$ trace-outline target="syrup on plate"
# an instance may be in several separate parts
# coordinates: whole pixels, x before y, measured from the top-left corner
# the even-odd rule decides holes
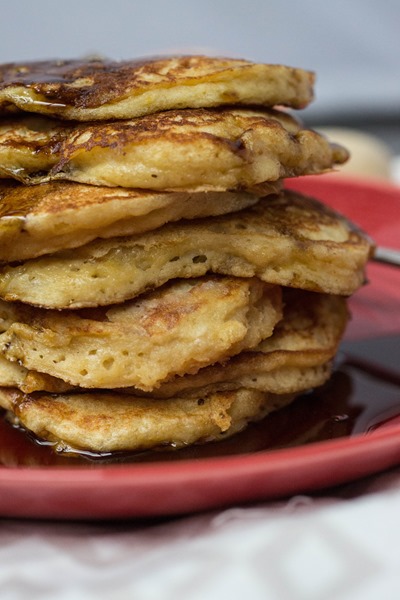
[[[137,453],[114,453],[98,455],[89,452],[65,453],[56,453],[51,444],[41,442],[9,424],[5,419],[0,419],[0,464],[6,467],[27,466],[83,466],[95,468],[99,465],[137,462],[172,461],[251,453],[281,448],[285,448],[358,434],[366,434],[400,416],[400,370],[398,366],[400,355],[400,336],[391,336],[358,342],[344,344],[338,356],[332,377],[323,387],[298,397],[291,405],[270,415],[261,422],[252,424],[244,431],[220,442],[194,446],[177,450],[167,447],[152,451]]]

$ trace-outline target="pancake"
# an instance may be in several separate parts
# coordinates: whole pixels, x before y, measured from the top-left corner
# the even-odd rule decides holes
[[[61,393],[78,389],[60,379],[35,371],[31,371],[20,365],[16,362],[9,361],[4,356],[0,355],[0,387],[9,387],[16,388],[26,393],[30,393],[34,391],[47,391],[53,393]]]
[[[72,124],[32,116],[2,121],[0,127],[0,177],[16,179],[24,183],[36,184],[56,180],[68,180],[99,186],[116,186],[164,191],[212,191],[241,190],[262,192],[263,183],[300,175],[321,173],[345,162],[349,155],[343,147],[331,143],[323,136],[314,131],[302,128],[299,122],[284,111],[230,108],[232,109],[192,109],[161,112],[131,120],[82,124]]]
[[[362,285],[365,277],[364,269],[372,247],[371,241],[349,221],[313,199],[287,189],[282,195],[267,197],[248,209],[229,215],[168,224],[158,230],[137,236],[96,241],[76,249],[59,252],[53,255],[30,260],[14,266],[4,266],[0,273],[0,297],[8,301],[19,301],[38,306],[61,309],[114,304],[134,297],[151,288],[155,288],[174,278],[199,277],[211,272],[239,277],[258,277],[268,283],[334,294],[349,295]]]
[[[324,384],[331,375],[332,360],[335,356],[347,323],[348,315],[346,299],[342,297],[324,294],[318,294],[296,290],[283,289],[284,311],[282,320],[276,325],[272,336],[265,339],[251,351],[243,352],[222,363],[203,368],[196,374],[177,377],[149,393],[153,397],[193,397],[203,394],[242,388],[252,389],[279,394],[296,393]]]
[[[262,341],[251,351],[243,352],[221,363],[200,369],[197,374],[177,377],[146,394],[152,397],[184,397],[242,387],[281,394],[297,392],[323,383],[331,373],[331,362],[336,352],[348,319],[348,313],[346,299],[342,297],[287,289],[283,290],[284,311],[282,319],[275,325],[272,335]],[[15,362],[11,362],[0,355],[0,387],[15,387],[26,393],[37,391],[45,391],[59,393],[76,389],[60,379],[34,371],[30,371]],[[128,388],[128,393],[137,394],[137,390]]]
[[[19,261],[68,248],[73,248],[87,243],[98,237],[105,238],[135,234],[155,229],[168,222],[229,213],[248,207],[258,201],[258,196],[244,192],[202,192],[195,194],[180,192],[163,193],[144,190],[90,186],[71,182],[55,182],[32,186],[25,186],[9,180],[2,180],[0,184],[0,261]],[[278,182],[270,184],[270,193],[276,192],[280,186]]]
[[[256,279],[222,278],[209,277],[196,280],[176,281],[135,301],[103,309],[98,309],[79,313],[41,310],[20,306],[17,311],[16,320],[0,337],[0,350],[5,357],[29,369],[49,374],[73,385],[88,388],[116,388],[131,386],[142,390],[149,391],[175,374],[193,373],[203,366],[225,359],[245,349],[254,347],[263,339],[271,335],[275,325],[281,318],[281,290],[276,286],[269,286]]]
[[[74,120],[125,119],[176,108],[196,108],[216,106],[223,104],[272,106],[283,105],[303,109],[313,98],[314,74],[305,70],[279,65],[258,64],[239,59],[198,56],[173,56],[147,57],[137,60],[128,60],[119,62],[99,59],[42,61],[4,64],[0,66],[0,114],[18,111],[29,111]]]
[[[9,417],[16,424],[22,426],[43,440],[53,442],[57,451],[64,452],[79,450],[88,450],[94,452],[106,452],[149,449],[167,445],[177,448],[192,444],[224,439],[243,429],[249,422],[261,419],[269,413],[290,403],[294,397],[290,395],[277,396],[257,391],[244,389],[213,394],[193,399],[151,399],[97,391],[80,394],[53,394],[41,393],[28,395],[16,390],[0,388],[0,406],[9,411]]]

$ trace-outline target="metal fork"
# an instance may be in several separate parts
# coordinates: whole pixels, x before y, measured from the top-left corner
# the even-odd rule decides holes
[[[400,250],[397,250],[389,248],[378,246],[375,250],[372,259],[374,261],[391,265],[396,266],[400,266]]]

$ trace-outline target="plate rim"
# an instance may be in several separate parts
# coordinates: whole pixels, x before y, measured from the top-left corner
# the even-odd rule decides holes
[[[12,481],[15,475],[19,481],[24,473],[24,484],[28,480],[40,482],[44,474],[59,477],[64,481],[66,476],[72,475],[73,480],[76,474],[87,477],[86,483],[95,483],[99,478],[104,480],[104,472],[114,481],[119,478],[124,479],[126,471],[135,471],[139,477],[151,475],[157,477],[158,482],[160,476],[170,478],[172,472],[189,474],[194,472],[210,474],[208,470],[210,463],[218,470],[218,476],[228,472],[228,467],[234,466],[238,469],[248,469],[248,462],[251,462],[255,470],[265,466],[266,462],[272,464],[289,460],[303,461],[304,457],[314,457],[314,462],[319,462],[321,455],[328,455],[333,453],[337,457],[338,451],[345,455],[351,454],[356,450],[373,445],[385,445],[396,440],[400,443],[400,423],[391,426],[390,421],[371,431],[338,438],[307,443],[300,446],[258,451],[232,455],[194,459],[183,459],[177,462],[169,461],[161,461],[146,463],[112,464],[93,467],[80,464],[75,466],[66,465],[48,466],[26,466],[8,467],[0,464],[0,484],[4,481]],[[315,450],[322,450],[320,454]]]

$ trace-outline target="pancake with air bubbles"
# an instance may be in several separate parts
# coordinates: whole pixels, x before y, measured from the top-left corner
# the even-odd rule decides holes
[[[267,285],[257,279],[221,278],[209,277],[196,280],[175,281],[165,287],[128,303],[107,308],[81,312],[49,311],[20,306],[16,310],[15,320],[0,337],[0,350],[5,357],[31,370],[43,372],[77,386],[88,388],[115,388],[131,386],[149,391],[174,375],[196,372],[203,366],[222,361],[244,349],[255,347],[263,339],[271,335],[274,327],[281,317],[281,291],[279,287]]]
[[[332,368],[332,360],[335,356],[349,317],[346,299],[339,296],[306,292],[285,288],[283,292],[284,309],[283,317],[275,327],[273,335],[265,339],[254,350],[242,352],[221,364],[216,364],[202,369],[196,374],[177,377],[149,393],[152,397],[196,396],[200,393],[204,394],[241,388],[254,389],[277,394],[297,393],[324,384],[330,376]]]
[[[287,405],[302,391],[319,386],[325,382],[331,373],[331,362],[347,318],[345,299],[285,290],[285,316],[276,327],[273,335],[258,346],[254,353],[244,352],[226,362],[224,366],[209,367],[196,375],[180,378],[159,388],[156,393],[161,396],[173,393],[172,397],[141,397],[136,394],[103,391],[64,393],[55,387],[52,394],[41,392],[26,394],[14,389],[0,388],[0,406],[9,411],[9,417],[13,422],[26,428],[41,438],[54,443],[59,451],[86,450],[105,452],[120,450],[142,450],[168,444],[178,448],[189,444],[220,440],[240,431],[250,422],[260,420],[270,413]],[[249,382],[251,389],[240,387],[242,382]]]
[[[210,107],[229,104],[273,106],[284,105],[296,108],[304,108],[313,98],[314,74],[309,71],[282,65],[260,64],[240,59],[198,56],[174,56],[146,57],[137,60],[113,61],[98,58],[77,60],[30,61],[22,63],[11,63],[0,65],[0,114],[26,111],[81,121],[96,120],[127,119],[170,109]]]
[[[127,188],[116,188],[92,186],[70,182],[56,182],[27,187],[12,180],[2,180],[0,184],[0,262],[19,261],[64,249],[78,247],[98,238],[106,238],[136,234],[156,229],[168,222],[236,212],[257,202],[258,196],[244,192],[202,192],[195,194],[184,192],[160,192]],[[270,184],[269,193],[279,191],[280,182]],[[266,185],[263,193],[268,193]]]
[[[155,288],[174,278],[199,277],[211,272],[238,277],[257,277],[268,283],[333,294],[350,295],[363,284],[365,277],[365,266],[373,247],[369,238],[346,219],[314,199],[286,189],[282,195],[264,198],[251,208],[228,215],[169,224],[152,232],[130,237],[96,241],[74,250],[68,250],[13,265],[4,266],[0,272],[0,296],[7,301],[19,301],[38,306],[61,309],[114,304],[134,297],[151,288]]]
[[[191,444],[218,441],[234,434],[246,427],[249,422],[260,420],[270,413],[287,405],[302,391],[321,385],[331,374],[331,361],[347,318],[345,298],[314,294],[298,291],[284,290],[284,315],[269,338],[257,346],[254,352],[243,352],[219,366],[202,369],[198,375],[178,378],[159,388],[160,396],[173,392],[173,397],[142,397],[138,392],[94,390],[84,393],[76,388],[72,393],[54,386],[51,392],[24,393],[12,388],[0,387],[0,404],[8,413],[8,418],[15,424],[25,428],[40,438],[54,444],[56,450],[63,452],[84,450],[104,452],[150,449],[169,444],[176,448]],[[39,383],[41,374],[29,373],[35,382]],[[245,381],[251,384],[251,390],[239,386]],[[270,389],[279,389],[280,393],[272,393]],[[47,376],[47,383],[53,379]]]
[[[272,335],[266,338],[251,351],[245,351],[227,360],[199,370],[197,374],[174,377],[171,381],[162,384],[145,395],[153,397],[194,397],[202,394],[244,387],[279,394],[295,393],[320,385],[325,382],[331,373],[332,363],[348,319],[348,313],[346,299],[338,296],[312,293],[286,288],[282,290],[284,307],[282,319],[275,325]],[[26,393],[41,391],[60,393],[79,390],[60,379],[27,369],[16,362],[12,362],[0,355],[0,387],[15,387]],[[12,324],[16,312],[11,305],[5,305],[1,326],[5,330]],[[142,394],[137,390],[129,387],[127,393]]]
[[[192,192],[238,190],[262,192],[262,184],[288,177],[325,172],[346,161],[348,157],[347,151],[316,132],[302,127],[298,121],[284,111],[229,108],[231,109],[191,109],[162,112],[126,121],[73,124],[37,117],[3,120],[0,125],[0,177],[16,179],[24,183],[41,183],[56,180],[67,180],[99,186],[116,186],[164,191],[188,191]]]

